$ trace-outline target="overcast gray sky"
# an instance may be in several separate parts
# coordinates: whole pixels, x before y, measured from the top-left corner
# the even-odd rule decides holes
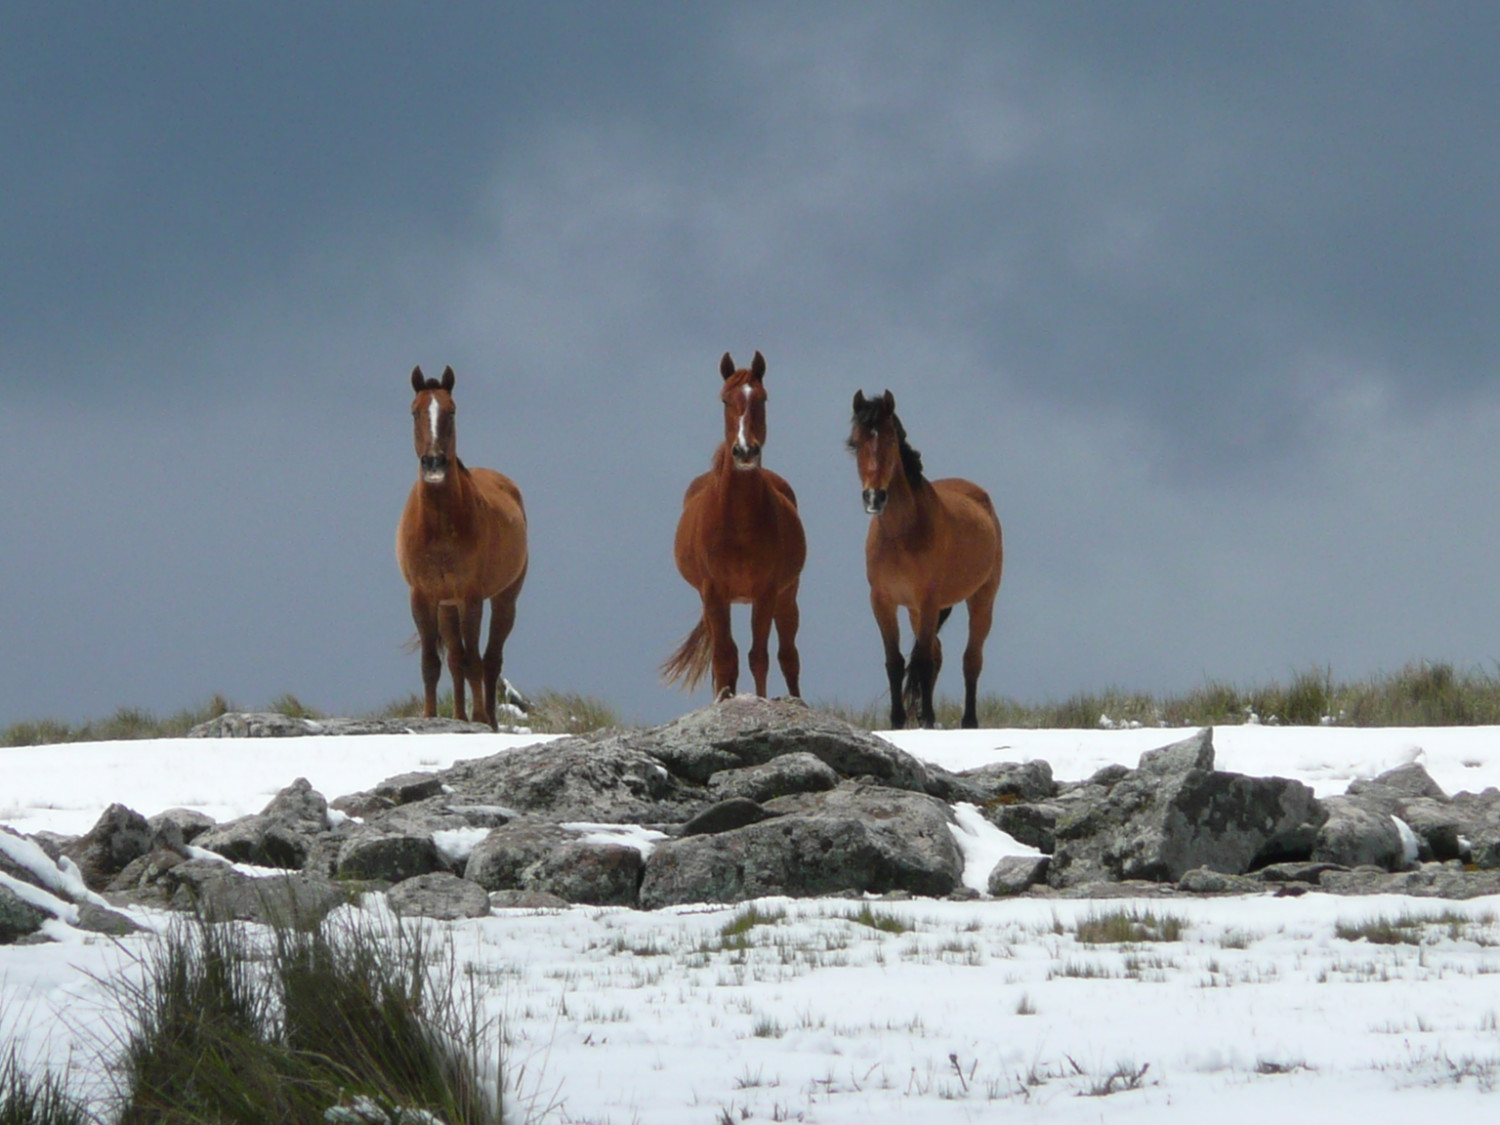
[[[599,694],[629,717],[657,721],[708,698],[659,687],[654,671],[699,613],[670,556],[682,491],[720,438],[718,356],[767,356],[770,432],[764,460],[797,488],[810,545],[802,592],[804,692],[865,704],[883,696],[881,654],[866,595],[859,482],[844,447],[852,392],[889,390],[932,476],[964,475],[989,488],[1006,530],[1007,564],[981,689],[1038,701],[1111,685],[1156,691],[1286,678],[1316,664],[1353,678],[1427,658],[1493,670],[1500,655],[1500,517],[1493,497],[1500,470],[1500,6],[1484,3],[536,4],[250,4],[17,2],[0,10],[0,717],[97,717],[125,704],[169,712],[218,692],[255,706],[286,690],[327,711],[368,710],[420,686],[405,589],[392,556],[395,524],[416,470],[408,417],[410,368],[456,368],[459,453],[516,479],[530,510],[532,563],[505,669],[520,686]]]

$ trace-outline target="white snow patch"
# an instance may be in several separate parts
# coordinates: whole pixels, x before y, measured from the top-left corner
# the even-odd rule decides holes
[[[657,842],[670,838],[667,834],[657,830],[647,829],[637,825],[600,824],[585,822],[567,822],[560,825],[563,829],[580,834],[580,843],[595,845],[621,845],[637,849],[644,859],[649,858]]]
[[[1034,856],[1042,854],[1039,850],[1019,842],[986,819],[981,811],[973,803],[961,802],[953,806],[953,821],[949,828],[964,859],[963,885],[987,894],[989,876],[1000,859],[1009,856]]]
[[[433,832],[432,839],[438,851],[451,862],[462,862],[468,859],[474,847],[485,839],[492,829],[486,828],[472,827],[464,828],[440,830]]]

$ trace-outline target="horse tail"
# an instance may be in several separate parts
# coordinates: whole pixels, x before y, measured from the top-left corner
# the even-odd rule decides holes
[[[681,681],[685,690],[692,691],[709,671],[712,658],[712,647],[706,620],[701,618],[679,647],[658,669],[663,681],[669,684]]]
[[[402,652],[408,655],[417,653],[421,648],[422,642],[420,633],[414,632],[401,646]],[[440,657],[445,653],[445,647],[440,633],[435,639],[437,652]]]
[[[902,694],[905,707],[908,713],[916,714],[920,703],[920,687],[915,678],[910,660],[909,659]],[[940,609],[937,626],[934,632],[935,638],[951,615],[953,606]]]

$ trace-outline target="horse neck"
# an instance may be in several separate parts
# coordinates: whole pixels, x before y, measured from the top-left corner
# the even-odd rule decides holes
[[[449,525],[467,526],[476,501],[476,496],[469,472],[455,459],[455,463],[443,482],[436,484],[419,481],[418,496],[420,506],[425,518]]]
[[[908,476],[904,465],[899,465],[887,486],[887,506],[879,518],[881,527],[887,534],[902,535],[925,531],[931,526],[933,509],[936,503],[936,495],[930,483],[922,476],[914,482]]]
[[[739,469],[734,466],[730,443],[726,440],[716,451],[712,469],[713,483],[721,501],[726,507],[738,504],[755,502],[764,496],[768,487],[760,467],[749,469]]]

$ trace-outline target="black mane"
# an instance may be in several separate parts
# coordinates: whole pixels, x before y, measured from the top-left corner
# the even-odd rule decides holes
[[[909,444],[906,433],[898,415],[892,412],[890,416],[899,442],[899,448],[903,469],[911,482],[915,483],[923,479],[923,464],[921,454]],[[881,420],[882,403],[879,398],[864,401],[862,406],[854,411],[853,422],[856,429],[871,432],[877,429]],[[859,446],[859,438],[852,433],[847,445],[852,452]]]

